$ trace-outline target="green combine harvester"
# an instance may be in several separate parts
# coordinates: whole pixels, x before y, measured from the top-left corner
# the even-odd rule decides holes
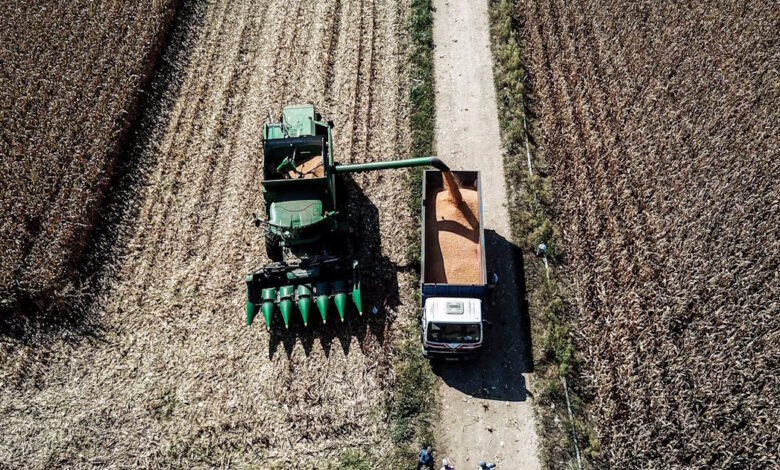
[[[296,304],[304,325],[308,324],[315,303],[323,323],[327,322],[330,303],[334,303],[339,317],[343,323],[350,295],[359,315],[363,313],[360,267],[354,255],[356,241],[350,227],[340,211],[341,206],[337,194],[337,174],[420,166],[432,166],[443,171],[449,171],[448,167],[434,156],[393,161],[343,165],[336,163],[333,155],[332,122],[324,122],[312,105],[285,106],[279,122],[264,124],[262,189],[265,202],[265,218],[255,217],[255,225],[264,227],[265,244],[270,263],[247,275],[247,324],[251,325],[258,311],[262,311],[268,329],[277,305],[285,327],[289,328],[294,303]]]

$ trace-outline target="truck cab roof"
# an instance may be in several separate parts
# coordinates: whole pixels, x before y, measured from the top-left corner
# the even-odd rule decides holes
[[[481,300],[473,298],[463,298],[433,297],[425,300],[425,304],[426,320],[430,322],[455,323],[477,323],[481,322]]]

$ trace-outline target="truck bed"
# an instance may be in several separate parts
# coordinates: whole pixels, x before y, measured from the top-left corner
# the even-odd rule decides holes
[[[421,276],[423,296],[483,297],[486,291],[486,278],[483,224],[479,172],[473,171],[452,171],[459,183],[463,202],[460,206],[453,203],[445,188],[442,173],[438,171],[426,171],[423,176],[422,239]]]

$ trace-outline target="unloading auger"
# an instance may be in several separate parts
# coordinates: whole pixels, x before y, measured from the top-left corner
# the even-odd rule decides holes
[[[304,322],[307,326],[315,303],[323,323],[327,322],[330,303],[334,303],[340,320],[344,321],[350,296],[359,315],[363,313],[360,267],[354,255],[357,239],[341,213],[337,192],[337,178],[339,174],[421,166],[432,166],[443,171],[450,170],[439,158],[427,157],[390,161],[340,165],[334,161],[332,135],[333,122],[324,122],[311,104],[285,107],[279,122],[264,124],[263,145],[264,152],[262,190],[265,202],[265,218],[254,216],[255,224],[264,228],[266,251],[271,263],[247,275],[247,324],[251,325],[258,311],[262,311],[268,329],[278,305],[285,327],[289,328],[294,303]]]

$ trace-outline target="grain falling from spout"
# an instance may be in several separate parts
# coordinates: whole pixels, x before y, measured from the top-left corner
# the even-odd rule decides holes
[[[450,171],[442,172],[443,178],[443,184],[445,189],[456,206],[460,207],[463,201],[462,196],[460,192],[459,186],[460,186],[454,174]]]

